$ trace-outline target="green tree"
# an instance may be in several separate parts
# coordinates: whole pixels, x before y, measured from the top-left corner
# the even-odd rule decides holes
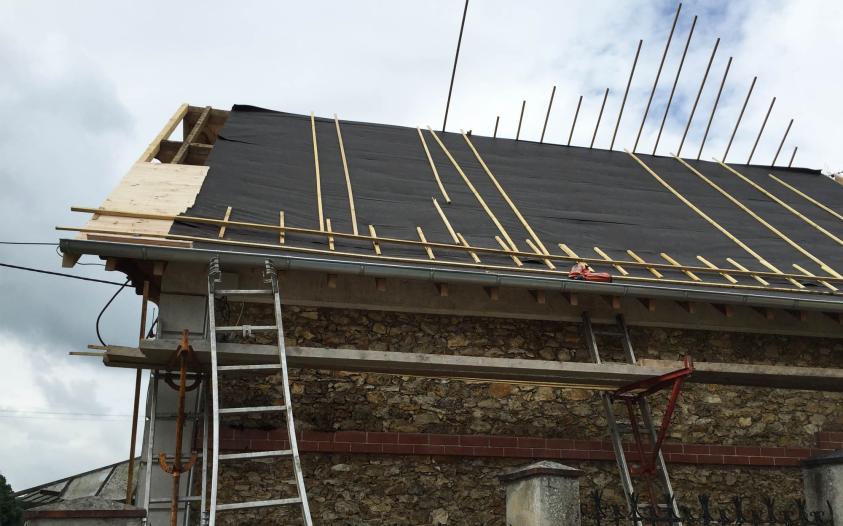
[[[22,515],[22,509],[19,503],[15,500],[11,486],[7,482],[4,476],[0,473],[0,526],[19,526],[23,524]]]

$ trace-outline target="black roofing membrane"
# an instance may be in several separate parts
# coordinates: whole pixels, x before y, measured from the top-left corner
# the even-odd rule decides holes
[[[630,259],[625,250],[631,249],[648,261],[664,262],[658,254],[663,251],[684,264],[699,266],[698,254],[723,267],[728,256],[753,270],[766,271],[757,261],[689,208],[623,152],[474,136],[470,138],[491,171],[551,252],[561,253],[557,243],[565,243],[583,257],[598,257],[592,248],[598,246],[615,259]],[[429,132],[422,130],[440,177],[452,201],[447,205],[437,185],[415,128],[340,121],[360,234],[368,234],[368,225],[374,225],[379,236],[418,240],[416,226],[421,226],[430,242],[453,243],[430,198],[436,197],[451,223],[472,245],[499,248],[493,237],[500,234]],[[310,117],[272,111],[249,106],[234,106],[208,159],[209,171],[194,204],[184,215],[222,218],[228,206],[232,206],[231,220],[278,224],[280,210],[284,210],[286,226],[318,229],[316,182]],[[638,154],[659,176],[734,235],[784,272],[794,273],[793,262],[818,273],[817,265],[757,222],[673,158]],[[843,248],[716,163],[708,161],[686,161],[786,235],[838,271],[843,270]],[[770,172],[835,210],[843,210],[843,187],[815,171],[732,165],[735,169],[839,237],[843,237],[843,223],[767,176]],[[351,233],[350,209],[334,120],[316,118],[323,209],[334,231]],[[522,252],[529,250],[526,231],[499,193],[459,133],[437,133]],[[225,239],[277,244],[277,233],[228,227]],[[218,227],[176,221],[170,233],[216,238]],[[381,244],[383,255],[421,259],[428,258],[420,247]],[[287,244],[328,250],[327,240],[299,234],[287,234]],[[373,254],[371,243],[335,238],[337,251]],[[436,259],[469,262],[467,254],[436,249]],[[479,254],[484,263],[512,266],[510,258]],[[243,250],[234,246],[196,243],[217,250]],[[536,268],[547,268],[537,258],[524,264]],[[645,269],[629,269],[632,275],[650,276]],[[687,279],[684,275],[670,272],[665,277]],[[756,283],[741,277],[741,283]]]

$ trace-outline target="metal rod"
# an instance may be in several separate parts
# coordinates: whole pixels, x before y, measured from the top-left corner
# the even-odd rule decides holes
[[[697,16],[694,16],[688,36],[677,71],[674,81],[659,129],[653,150],[653,155],[656,155],[657,148],[666,122],[675,92],[681,73],[689,46],[694,32],[697,20]]]
[[[715,113],[729,72],[733,57],[729,57],[722,80],[710,115],[702,141],[696,159],[699,160],[704,147]]]
[[[601,107],[596,124],[591,142],[589,148],[589,149],[593,148],[597,133],[601,120],[609,92],[609,88],[606,88],[604,95],[603,101]]]
[[[758,77],[754,77],[740,112],[737,120],[726,149],[723,156],[723,162],[727,162],[727,157],[735,136],[740,124],[749,100]]]
[[[778,148],[772,162],[770,166],[773,167],[780,153],[784,143],[788,135],[792,125],[795,119],[791,119],[782,138]]]
[[[681,152],[691,124],[692,120],[694,116],[704,87],[719,45],[720,40],[719,36],[716,41],[708,63],[701,83],[684,131],[676,155],[681,157]]]
[[[540,141],[542,144],[545,134],[554,98],[556,89],[556,86],[553,86],[547,109],[546,117],[542,131]]]
[[[493,133],[493,138],[496,138],[496,136],[499,124],[500,116],[498,116],[497,115]]]
[[[463,32],[468,8],[469,0],[466,0],[464,8],[455,56],[451,79],[447,98],[442,130],[444,132],[446,128],[447,119],[455,77]]]
[[[798,148],[798,146],[795,146],[793,151],[792,155],[788,164],[788,168],[792,167],[792,164],[795,158]]]
[[[643,42],[643,40],[639,40],[634,60],[627,83],[615,128],[610,145],[609,150],[612,150],[620,124],[623,112],[630,88],[634,73],[640,53]]]
[[[518,123],[517,131],[515,140],[517,141],[519,140],[522,123],[526,103],[526,99],[522,101],[522,106]]]
[[[583,98],[584,96],[580,95],[575,113],[572,124],[567,144],[567,146],[570,146],[575,127]]]
[[[638,133],[632,151],[635,153],[649,112],[663,67],[672,39],[682,6],[681,2],[677,8],[675,15],[659,66],[658,68],[656,77],[649,97]]]
[[[752,158],[759,142],[762,134],[765,128],[774,105],[777,97],[773,97],[770,105],[763,121],[757,137],[750,153],[746,165],[750,164]]]

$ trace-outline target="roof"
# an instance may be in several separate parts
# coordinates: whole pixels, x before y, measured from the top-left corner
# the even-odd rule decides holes
[[[358,261],[443,270],[478,270],[487,274],[523,274],[567,281],[571,264],[585,259],[597,270],[611,272],[615,281],[656,289],[698,289],[792,297],[815,297],[843,305],[839,294],[843,232],[843,186],[813,170],[734,165],[560,145],[296,115],[247,106],[234,106],[224,121],[215,125],[218,133],[212,148],[203,146],[202,166],[182,166],[181,197],[174,207],[159,199],[154,211],[135,206],[137,199],[111,199],[102,208],[129,213],[126,218],[99,210],[100,230],[89,228],[88,239],[99,233],[137,227],[143,218],[157,226],[142,243],[165,243],[200,250],[275,254],[279,258],[309,255],[332,261]],[[152,174],[170,165],[136,164]],[[102,219],[114,221],[103,230]]]
[[[96,497],[116,501],[124,501],[126,496],[126,488],[128,469],[128,461],[120,462],[22,490],[15,493],[14,497],[25,508],[90,497]]]

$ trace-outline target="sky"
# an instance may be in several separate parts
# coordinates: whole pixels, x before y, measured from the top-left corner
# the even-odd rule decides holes
[[[70,205],[97,207],[182,102],[225,109],[234,104],[250,104],[284,111],[391,124],[441,126],[463,6],[463,0],[401,1],[225,2],[4,1],[0,13],[0,242],[57,242],[56,225],[82,225],[86,218],[69,212]],[[500,115],[499,137],[515,137],[522,101],[526,101],[521,139],[539,140],[552,87],[557,87],[544,141],[566,142],[579,95],[584,96],[572,144],[589,145],[605,89],[610,90],[594,147],[609,148],[638,41],[644,41],[614,146],[633,149],[677,5],[668,1],[538,1],[472,0],[468,11],[447,129],[490,135]],[[699,15],[657,153],[675,153],[717,36],[721,39],[682,153],[695,158],[729,57],[734,57],[702,156],[721,159],[754,75],[758,78],[727,160],[745,163],[773,96],[777,99],[752,162],[770,164],[791,117],[795,120],[777,164],[786,164],[797,145],[795,165],[835,172],[843,169],[843,107],[840,102],[843,3],[832,1],[685,1],[637,149],[651,153],[694,15]],[[107,368],[97,359],[67,355],[97,341],[94,321],[116,287],[0,267],[0,469],[16,491],[127,458],[134,372]],[[132,345],[138,332],[140,300],[126,288],[101,318],[101,333],[105,343]],[[0,245],[0,262],[62,272],[55,246]],[[124,275],[105,271],[97,259],[87,257],[69,273],[123,283]]]

